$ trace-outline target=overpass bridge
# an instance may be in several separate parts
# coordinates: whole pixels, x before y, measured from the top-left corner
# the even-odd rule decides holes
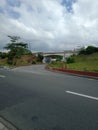
[[[71,55],[79,53],[77,52],[79,51],[71,50],[64,50],[66,51],[61,51],[55,52],[57,51],[53,52],[41,52],[41,53],[43,56],[44,57],[43,62],[46,63],[46,60],[48,62],[54,61],[57,60],[51,57],[55,56],[62,56],[62,61],[65,61],[67,57],[71,56]],[[37,55],[38,55],[38,53],[34,53]]]
[[[64,51],[60,52],[44,52],[42,53],[44,57],[50,56],[53,55],[57,55],[65,57],[65,58],[70,56],[71,55],[76,54],[76,52],[74,51]]]

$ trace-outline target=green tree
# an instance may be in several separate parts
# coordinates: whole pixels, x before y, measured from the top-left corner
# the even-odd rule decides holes
[[[93,46],[88,46],[86,49],[86,54],[91,54],[97,52],[98,52],[98,48]]]
[[[80,49],[79,54],[79,55],[84,54],[86,54],[86,51],[84,47]]]
[[[42,62],[43,58],[43,54],[40,52],[39,52],[37,57],[37,61],[40,62]]]
[[[88,55],[93,53],[98,52],[98,47],[90,46],[86,47],[88,48],[82,48],[79,53],[80,54]]]
[[[27,54],[31,54],[31,53],[28,49],[28,44],[23,42],[19,42],[20,38],[21,37],[15,36],[8,36],[10,39],[10,43],[8,43],[5,47],[5,49],[9,50],[8,55],[8,63],[11,64],[16,64],[14,63],[13,63],[15,58],[21,58],[21,56]]]
[[[4,52],[0,52],[0,58],[2,58],[3,59],[7,57],[7,53]]]

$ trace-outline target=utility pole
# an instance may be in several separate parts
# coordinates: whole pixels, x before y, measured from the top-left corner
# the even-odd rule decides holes
[[[31,47],[30,43],[28,43],[28,47],[31,52]]]
[[[64,62],[65,60],[65,49],[64,52],[64,57],[63,55],[64,58]]]

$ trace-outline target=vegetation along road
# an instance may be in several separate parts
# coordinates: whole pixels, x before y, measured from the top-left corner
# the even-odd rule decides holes
[[[12,70],[0,68],[0,115],[6,119],[19,128],[19,130],[98,130],[98,80],[68,75],[66,74],[62,74],[51,72],[48,71],[44,69],[45,65],[32,65],[34,66],[24,67],[20,67],[12,69]]]

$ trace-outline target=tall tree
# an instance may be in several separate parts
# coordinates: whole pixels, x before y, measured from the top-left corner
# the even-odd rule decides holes
[[[13,64],[13,60],[16,58],[21,58],[22,55],[27,54],[31,54],[31,53],[28,49],[28,44],[23,42],[19,42],[20,38],[21,37],[15,36],[8,36],[10,39],[10,43],[8,43],[5,47],[5,49],[9,50],[8,57],[8,62],[12,64]]]

